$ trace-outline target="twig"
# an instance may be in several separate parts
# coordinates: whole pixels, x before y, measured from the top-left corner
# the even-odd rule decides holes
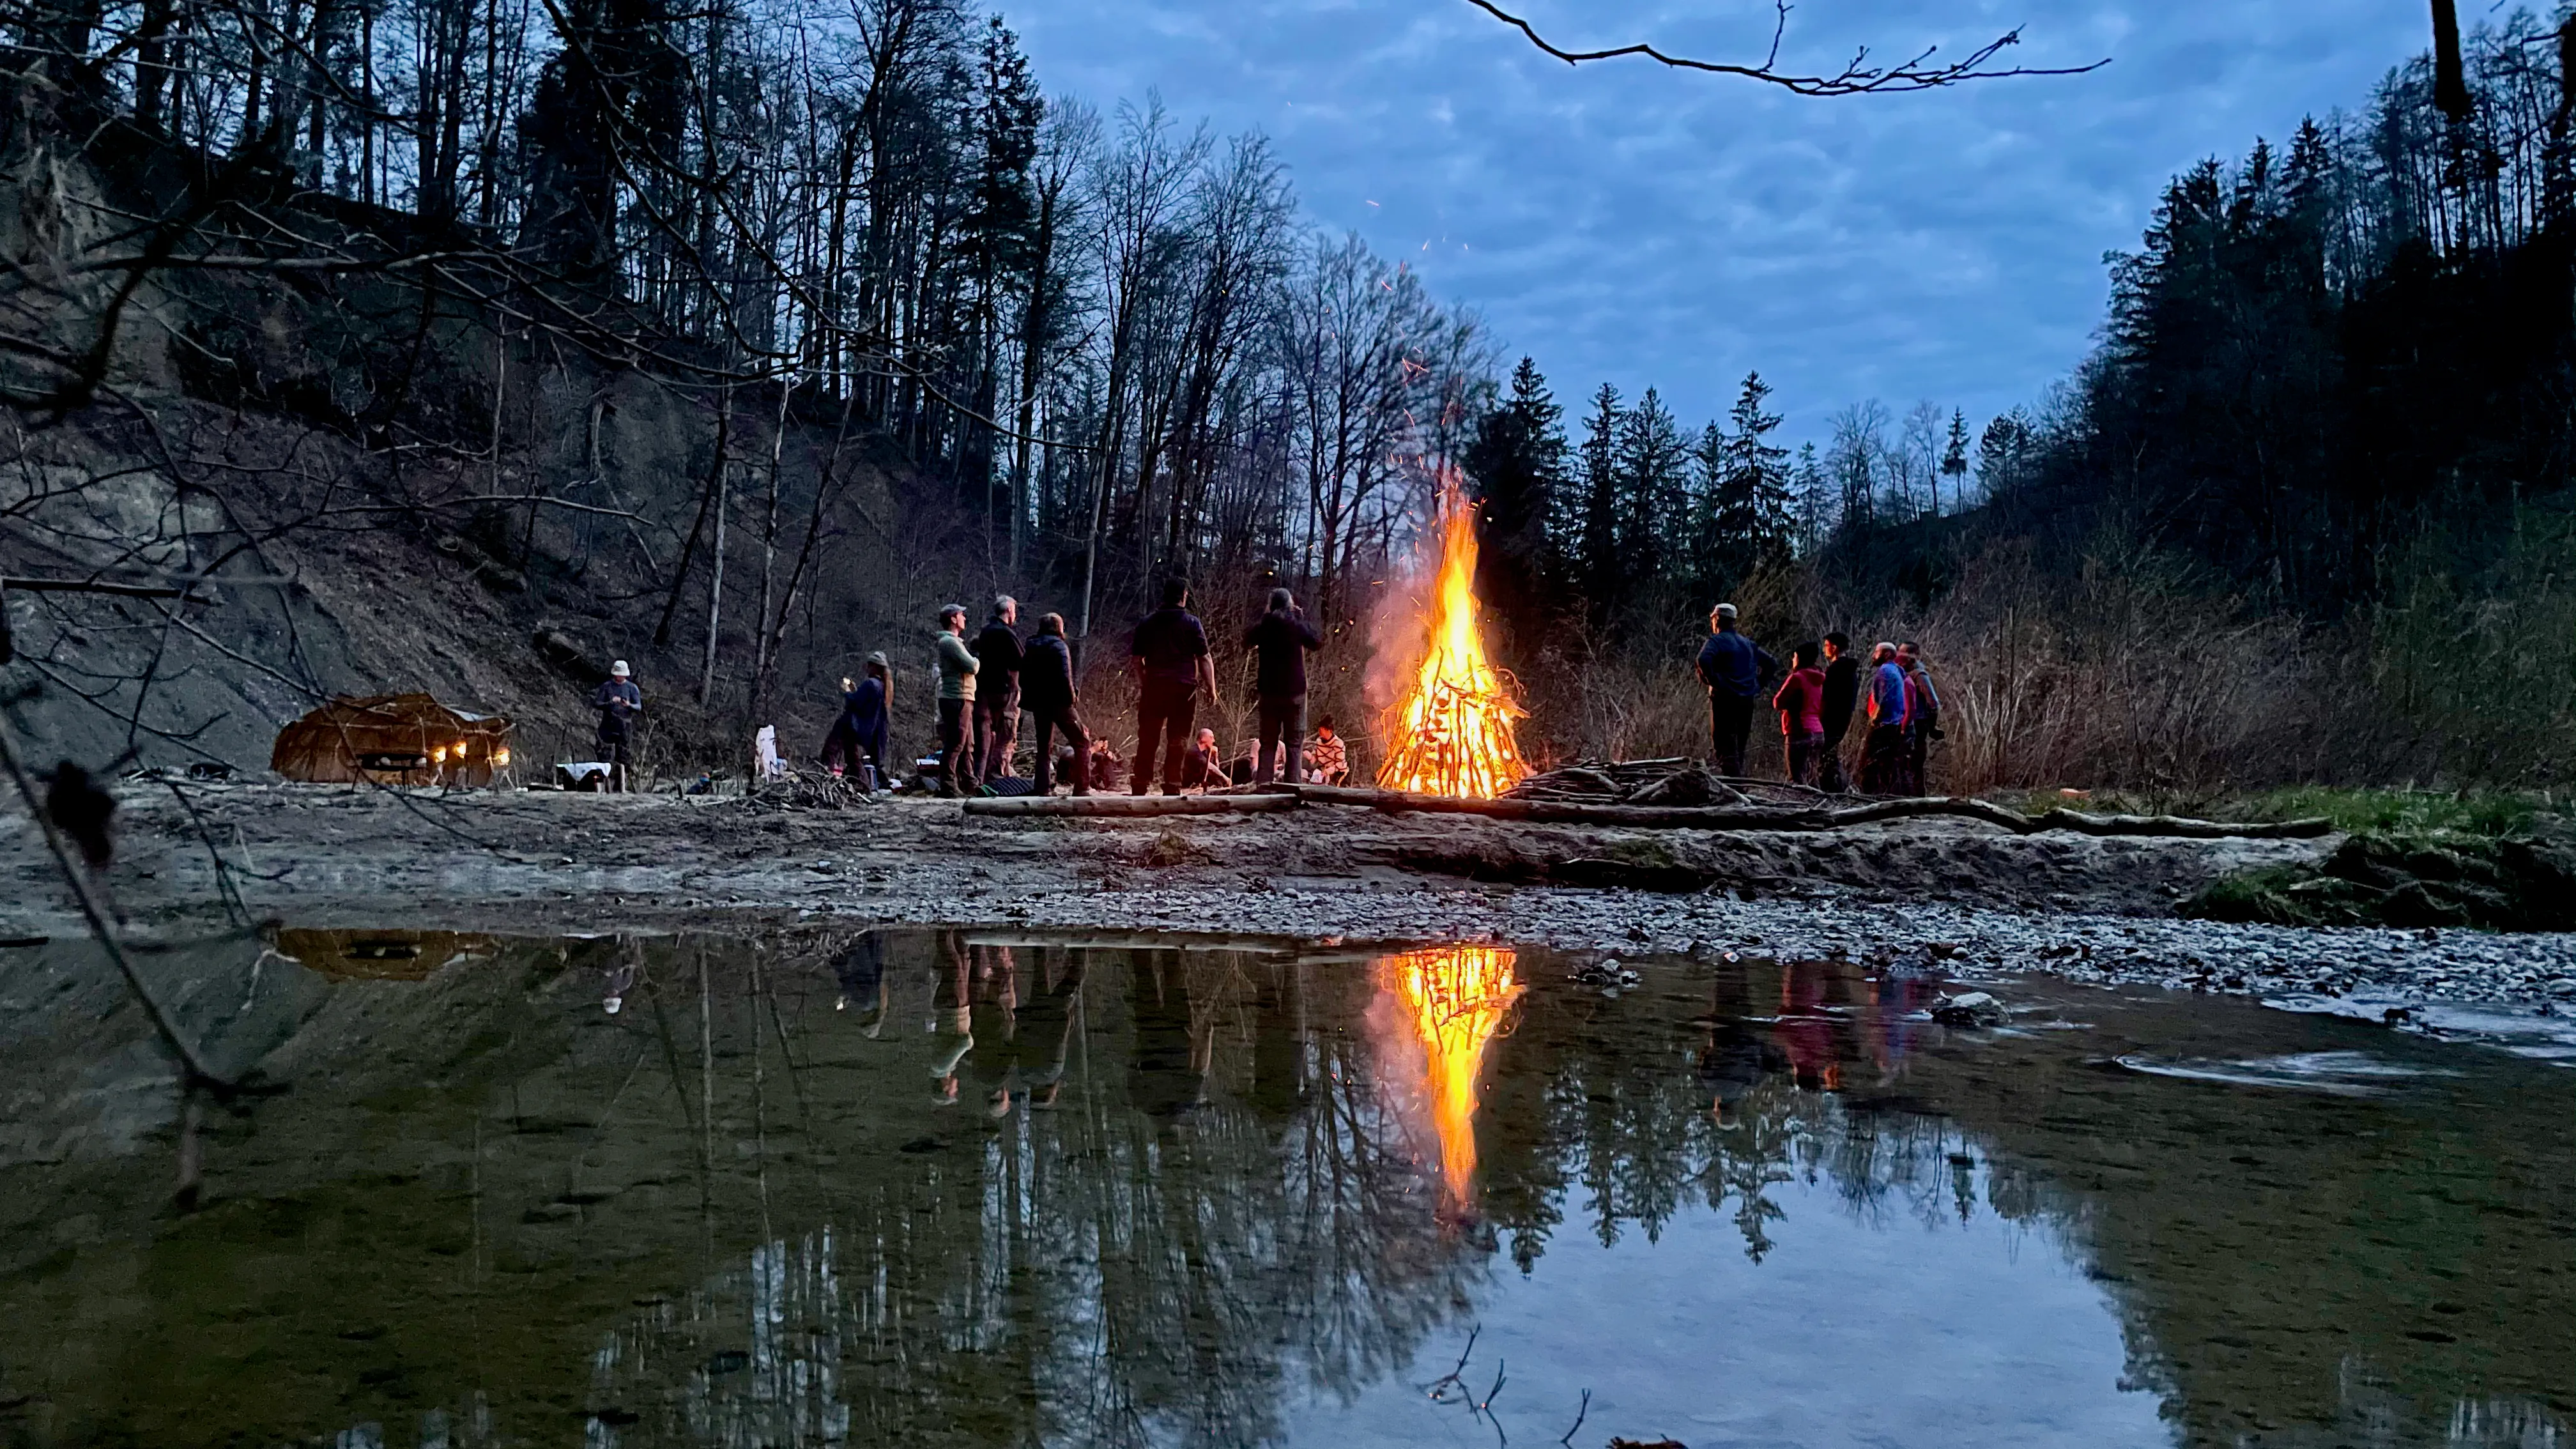
[[[5,727],[0,727],[0,767],[5,767],[51,852],[94,936],[127,981],[154,1027],[177,1055],[189,1080],[224,1092],[236,1085],[208,1069],[196,1048],[179,1031],[173,1019],[141,977],[116,934],[113,924],[93,895],[88,880],[71,857],[15,751]]]
[[[1588,1388],[1582,1390],[1582,1398],[1578,1408],[1578,1414],[1576,1419],[1558,1442],[1567,1449],[1571,1449],[1571,1440],[1574,1434],[1580,1430],[1588,1415],[1588,1407],[1590,1392]]]
[[[1475,1342],[1481,1331],[1481,1324],[1472,1327],[1464,1348],[1452,1370],[1428,1386],[1426,1393],[1434,1402],[1447,1403],[1454,1401],[1444,1396],[1448,1390],[1455,1388],[1464,1396],[1463,1372],[1470,1359]]]
[[[1803,96],[1822,97],[1923,91],[1978,80],[2014,77],[2085,74],[2110,63],[2107,58],[2083,66],[1986,68],[1997,54],[2021,41],[2019,29],[2006,32],[1951,64],[1926,64],[1939,48],[1929,45],[1906,61],[1881,67],[1868,64],[1868,48],[1859,48],[1840,72],[1829,75],[1788,75],[1774,69],[1789,7],[1785,0],[1775,0],[1776,25],[1769,53],[1760,64],[1713,62],[1668,54],[1650,43],[1636,43],[1589,51],[1570,51],[1549,42],[1525,19],[1502,9],[1491,0],[1466,0],[1470,4],[1519,31],[1539,50],[1570,65],[1633,56],[1646,58],[1671,68],[1757,80]]]

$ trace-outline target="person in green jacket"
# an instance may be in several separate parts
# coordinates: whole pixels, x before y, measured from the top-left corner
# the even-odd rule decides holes
[[[979,790],[974,761],[966,746],[980,663],[963,638],[967,615],[963,605],[952,604],[942,607],[933,641],[937,676],[937,726],[942,760],[939,794],[949,799]]]

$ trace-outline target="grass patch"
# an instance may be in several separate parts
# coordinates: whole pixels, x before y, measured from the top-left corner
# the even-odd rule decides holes
[[[2169,814],[2228,821],[2266,822],[2323,817],[2333,821],[2338,833],[2402,837],[2470,837],[2494,839],[2527,834],[2548,823],[2576,819],[2576,802],[2553,793],[2493,790],[2435,791],[2318,786],[2299,786],[2247,793],[2138,790],[2097,790],[2076,794],[2055,790],[2034,790],[2007,797],[2005,801],[2033,814],[2060,807],[2096,814]]]

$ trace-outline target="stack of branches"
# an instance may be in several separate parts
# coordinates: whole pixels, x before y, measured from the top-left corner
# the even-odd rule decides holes
[[[1672,758],[1618,762],[1587,760],[1525,778],[1502,794],[1503,799],[1591,804],[1807,808],[1826,798],[1822,791],[1788,782],[1719,775],[1690,758]]]

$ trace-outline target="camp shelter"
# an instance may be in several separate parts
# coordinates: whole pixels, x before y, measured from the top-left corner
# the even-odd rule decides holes
[[[498,948],[498,939],[487,935],[436,931],[283,929],[276,934],[275,950],[332,980],[424,980],[441,968],[457,961],[491,956]]]
[[[444,706],[424,692],[362,698],[338,697],[287,726],[276,738],[271,768],[286,779],[313,782],[352,782],[363,780],[412,785],[486,786],[510,766],[510,721],[503,717],[471,713]]]

